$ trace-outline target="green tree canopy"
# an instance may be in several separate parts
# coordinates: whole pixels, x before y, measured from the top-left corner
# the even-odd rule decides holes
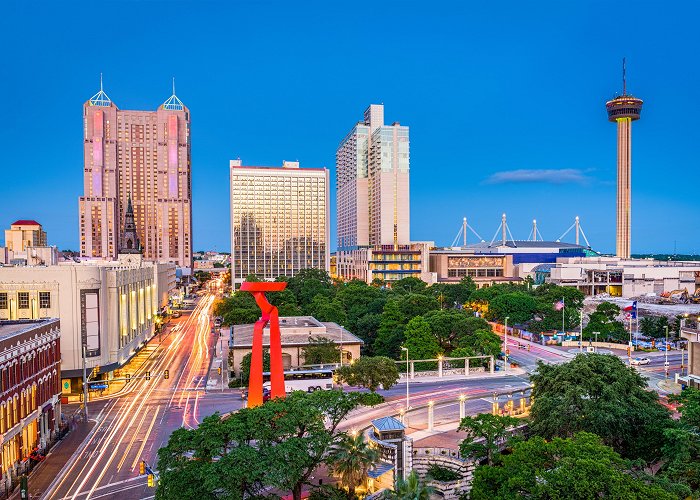
[[[342,485],[348,488],[347,499],[352,500],[355,498],[355,488],[361,485],[367,477],[367,474],[373,464],[379,460],[379,450],[368,445],[362,433],[357,433],[353,435],[343,435],[330,451],[328,460],[332,473],[339,478]]]
[[[302,349],[304,360],[304,364],[320,364],[339,363],[340,359],[340,348],[336,343],[325,337],[320,336],[309,338],[309,344]]]
[[[534,403],[531,410],[530,431],[547,439],[555,437],[571,437],[580,430],[600,435],[605,443],[626,457],[651,461],[660,456],[664,429],[671,424],[669,413],[658,401],[657,394],[647,390],[645,381],[634,368],[627,367],[617,356],[594,354],[581,354],[569,362],[555,365],[539,362],[536,371],[531,375]]]
[[[396,281],[391,284],[391,289],[398,293],[421,293],[425,292],[427,287],[427,283],[417,278],[410,277],[406,277]]]
[[[241,358],[240,375],[241,381],[243,384],[247,384],[249,380],[250,374],[250,370],[252,355],[252,353],[248,353]],[[269,349],[263,349],[263,371],[270,371],[270,356]]]
[[[408,293],[398,298],[398,306],[403,316],[407,321],[417,316],[422,316],[430,311],[439,310],[439,303],[436,298],[428,295],[413,293]]]
[[[443,352],[449,353],[459,344],[459,340],[465,335],[469,328],[469,317],[462,311],[454,309],[442,309],[444,310],[429,311],[423,316],[430,326],[431,331]]]
[[[373,353],[376,355],[385,356],[394,359],[398,359],[400,354],[400,347],[404,341],[404,332],[406,321],[405,317],[399,308],[398,300],[388,300],[382,312],[376,340],[373,346]]]
[[[344,382],[352,386],[368,388],[371,392],[375,392],[380,385],[385,389],[389,389],[396,384],[399,378],[398,368],[396,362],[386,357],[381,356],[371,357],[363,356],[350,365],[344,365],[336,371],[337,377]]]
[[[634,477],[630,473],[631,466],[597,436],[590,433],[581,432],[568,439],[554,438],[550,441],[536,437],[515,444],[511,454],[503,455],[501,466],[481,466],[476,469],[471,494],[472,500],[507,500],[522,498],[547,500],[552,499],[592,500],[601,498],[646,500],[650,499],[669,500],[679,498],[660,487]]]
[[[322,294],[318,294],[313,299],[311,303],[307,306],[306,311],[315,318],[324,322],[334,322],[340,325],[346,326],[347,320],[347,316],[344,308],[342,304],[337,298]]]
[[[191,430],[179,429],[172,434],[167,445],[159,450],[158,455],[161,476],[156,494],[157,499],[201,498],[206,499],[225,498],[238,500],[261,496],[271,489],[291,492],[295,500],[301,500],[302,486],[307,483],[311,475],[326,458],[331,447],[343,438],[335,429],[348,413],[362,404],[375,404],[379,401],[375,395],[337,391],[317,391],[310,394],[296,391],[284,398],[278,398],[254,408],[245,408],[224,418],[217,414],[204,419],[199,427]]]
[[[596,339],[594,332],[599,332],[599,340],[608,340],[620,342],[624,342],[628,339],[629,335],[625,330],[624,325],[615,319],[619,315],[620,309],[617,305],[607,302],[602,302],[589,317],[589,321],[583,332],[583,339]]]
[[[538,309],[539,304],[536,298],[525,292],[513,292],[500,295],[492,299],[489,303],[487,318],[497,321],[503,322],[507,316],[511,325],[516,324],[522,324],[531,320]]]
[[[494,456],[498,453],[500,445],[502,441],[514,427],[524,422],[514,417],[494,415],[487,413],[482,413],[475,416],[468,416],[462,419],[459,424],[458,431],[466,432],[467,436],[460,444],[460,453],[462,457],[471,457],[477,460],[486,459],[488,465],[492,465]]]
[[[404,332],[405,340],[403,344],[408,350],[409,359],[435,359],[442,351],[436,339],[431,332],[430,325],[422,316],[417,316],[409,321]]]

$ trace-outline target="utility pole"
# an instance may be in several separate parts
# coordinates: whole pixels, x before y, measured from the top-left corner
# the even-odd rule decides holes
[[[408,348],[401,346],[401,350],[406,352],[406,411],[408,411],[410,404],[409,380],[409,353]]]
[[[510,317],[506,317],[504,323],[504,373],[508,372],[507,371],[508,359],[508,350],[507,329],[507,325],[509,318]]]
[[[666,339],[665,348],[664,352],[665,358],[664,366],[665,370],[665,378],[668,378],[669,374],[668,350],[669,346],[669,329],[668,324],[666,327],[665,325]]]

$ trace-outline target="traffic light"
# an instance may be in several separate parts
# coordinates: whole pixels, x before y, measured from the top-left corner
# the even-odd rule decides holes
[[[152,474],[148,474],[147,479],[148,483],[148,487],[154,487],[154,475]]]
[[[130,373],[126,373],[125,375],[126,381],[126,383],[129,383],[131,378],[131,374]]]
[[[142,459],[139,464],[139,473],[140,475],[144,475],[145,473],[145,463]]]
[[[169,379],[169,370],[167,369],[165,370],[164,371],[164,379]]]
[[[628,345],[627,350],[627,356],[630,357],[631,355],[631,349]]]
[[[527,346],[527,350],[530,351],[531,350],[531,346],[529,343]]]
[[[151,372],[149,371],[147,371],[145,375],[146,380],[149,381],[151,377]]]
[[[218,367],[217,370],[218,374],[221,375],[222,371],[221,367]]]

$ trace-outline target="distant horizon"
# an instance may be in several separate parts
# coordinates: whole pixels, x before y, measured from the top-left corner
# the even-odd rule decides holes
[[[297,5],[273,0],[265,3],[183,2],[165,10],[161,2],[122,3],[109,11],[110,23],[83,22],[88,3],[48,4],[39,9],[15,0],[8,9],[6,40],[24,40],[7,52],[8,77],[0,81],[7,126],[3,138],[3,165],[11,181],[0,184],[4,215],[0,230],[16,219],[35,219],[44,226],[50,244],[63,248],[79,248],[78,198],[83,192],[82,104],[98,91],[101,72],[105,92],[121,109],[154,110],[172,94],[172,76],[176,78],[178,96],[192,113],[192,162],[193,246],[230,251],[229,202],[229,159],[241,158],[248,165],[281,165],[283,160],[300,161],[300,167],[329,168],[331,176],[331,251],[335,251],[335,150],[369,104],[384,103],[387,124],[397,121],[410,128],[411,240],[450,246],[465,216],[484,240],[489,241],[505,211],[515,239],[526,239],[533,218],[546,240],[556,240],[578,215],[592,248],[605,253],[615,252],[616,130],[606,117],[605,102],[622,91],[621,62],[627,57],[627,91],[644,100],[644,110],[632,134],[632,254],[700,254],[700,203],[689,175],[697,165],[697,138],[700,128],[693,116],[678,109],[679,103],[693,103],[700,80],[700,66],[689,63],[700,48],[694,25],[700,5],[683,2],[684,15],[643,0],[626,14],[626,23],[645,36],[610,36],[610,2],[563,3],[552,0],[532,5],[506,0],[495,17],[491,6],[452,1],[428,9],[423,2],[354,3],[354,8],[314,1]],[[183,26],[187,37],[175,33],[173,26]]]

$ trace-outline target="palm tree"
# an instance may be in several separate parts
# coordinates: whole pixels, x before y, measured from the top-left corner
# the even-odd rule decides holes
[[[429,500],[434,490],[434,488],[428,486],[420,480],[420,479],[414,470],[406,479],[397,479],[393,491],[388,490],[384,492],[384,498],[387,500]]]
[[[363,433],[350,435],[345,434],[341,439],[332,449],[329,456],[328,463],[333,473],[339,478],[342,485],[348,487],[348,499],[355,498],[355,488],[363,483],[371,466],[379,459],[379,453],[377,449],[370,447],[364,439]]]

